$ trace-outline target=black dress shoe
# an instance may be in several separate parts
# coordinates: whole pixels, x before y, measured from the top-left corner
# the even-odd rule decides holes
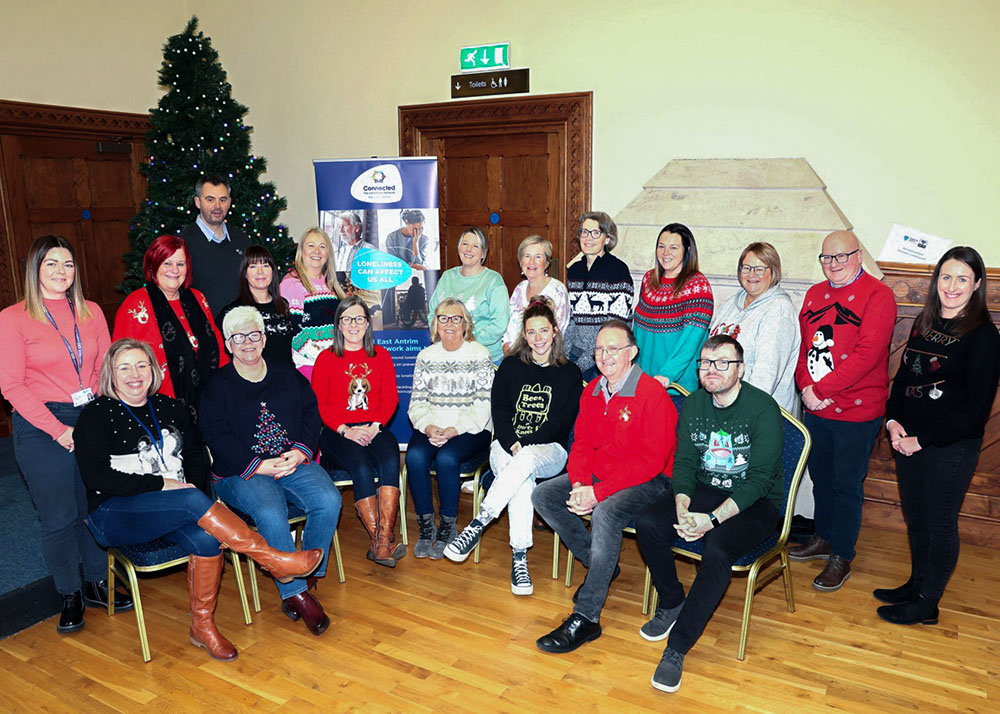
[[[85,584],[84,592],[85,605],[107,609],[108,599],[108,583],[105,579],[101,581],[89,581]],[[134,603],[128,594],[116,590],[114,594],[115,598],[114,603],[116,612],[126,612],[134,609]]]
[[[81,591],[77,591],[68,595],[63,595],[63,607],[57,627],[57,632],[62,633],[69,633],[81,630],[84,626],[84,612],[85,608]]]
[[[906,602],[893,605],[886,605],[877,608],[877,613],[880,618],[892,624],[907,625],[918,624],[933,625],[938,623],[939,617],[939,611],[936,600],[932,600],[919,596],[915,601]]]
[[[548,634],[538,639],[536,644],[540,650],[551,653],[566,653],[571,652],[588,642],[600,637],[602,630],[599,623],[592,622],[577,613],[573,613],[557,628]]]
[[[618,578],[621,573],[620,566],[616,564],[615,568],[612,575],[610,582],[613,582]],[[583,586],[583,582],[576,590],[572,598],[572,601],[574,604],[578,602],[579,595]]]

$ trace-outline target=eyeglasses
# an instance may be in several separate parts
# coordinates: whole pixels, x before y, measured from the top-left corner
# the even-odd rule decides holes
[[[442,315],[436,315],[437,323],[443,325],[449,323],[449,322],[454,325],[459,325],[465,320],[464,316],[460,315]]]
[[[626,345],[621,347],[603,347],[599,346],[595,347],[594,354],[595,357],[599,357],[603,355],[610,358],[614,358],[621,352],[632,345]]]
[[[745,275],[748,275],[752,273],[760,277],[771,267],[767,266],[758,266],[740,265],[740,272]]]
[[[256,330],[248,333],[232,333],[230,336],[230,340],[236,345],[240,345],[245,343],[249,338],[249,341],[255,343],[260,342],[263,336],[263,332]]]
[[[599,238],[603,232],[601,229],[597,228],[598,229],[580,229],[579,236],[581,239],[589,236],[595,239]]]
[[[743,363],[743,360],[739,360],[717,359],[713,360],[707,359],[700,359],[696,361],[697,369],[703,371],[708,370],[710,366],[721,372],[726,372],[731,364],[736,364]]]
[[[840,263],[842,264],[847,262],[850,256],[854,255],[856,253],[860,252],[860,248],[848,253],[828,254],[819,254],[818,259],[821,264],[828,265],[834,262]]]
[[[368,322],[368,318],[364,315],[354,316],[345,316],[340,317],[340,324],[346,327],[354,324],[359,325],[363,325]]]

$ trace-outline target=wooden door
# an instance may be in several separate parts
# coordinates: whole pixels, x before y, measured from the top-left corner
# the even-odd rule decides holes
[[[554,276],[565,282],[565,263],[580,251],[574,228],[580,213],[589,209],[590,197],[592,94],[570,94],[399,107],[401,155],[438,155],[442,269],[458,265],[457,246],[462,231],[469,226],[480,226],[491,241],[487,265],[501,273],[510,291],[522,279],[517,259],[517,247],[524,238],[537,233],[553,242]]]
[[[77,255],[77,273],[85,296],[99,304],[110,322],[123,296],[115,290],[124,277],[123,255],[128,251],[128,225],[145,193],[137,167],[141,156],[141,145],[118,142],[99,142],[92,139],[43,136],[5,135],[0,138],[12,236],[11,249],[15,270],[13,275],[19,295],[23,295],[23,265],[32,240],[40,235],[52,233],[64,236],[73,244]]]

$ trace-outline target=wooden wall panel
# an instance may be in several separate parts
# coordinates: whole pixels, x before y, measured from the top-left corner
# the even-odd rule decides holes
[[[1000,395],[993,404],[983,441],[983,446],[973,479],[960,512],[959,523],[961,537],[964,542],[1000,548]],[[897,316],[890,348],[890,376],[895,374],[914,319],[924,303],[933,266],[890,263],[878,263],[884,274],[883,281],[893,290],[897,304]],[[904,532],[905,525],[899,503],[898,489],[891,447],[883,429],[878,438],[871,458],[869,472],[865,485],[864,524]],[[995,324],[1000,325],[1000,269],[987,269],[987,301]]]

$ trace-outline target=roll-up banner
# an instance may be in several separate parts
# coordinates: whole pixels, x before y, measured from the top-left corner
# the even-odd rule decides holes
[[[430,343],[428,328],[428,299],[436,285],[441,266],[439,232],[437,159],[423,157],[399,157],[395,158],[314,160],[320,226],[331,236],[337,276],[347,291],[362,298],[371,310],[375,342],[388,350],[394,362],[400,404],[390,428],[401,444],[408,443],[412,430],[407,416],[414,366],[418,352]]]

